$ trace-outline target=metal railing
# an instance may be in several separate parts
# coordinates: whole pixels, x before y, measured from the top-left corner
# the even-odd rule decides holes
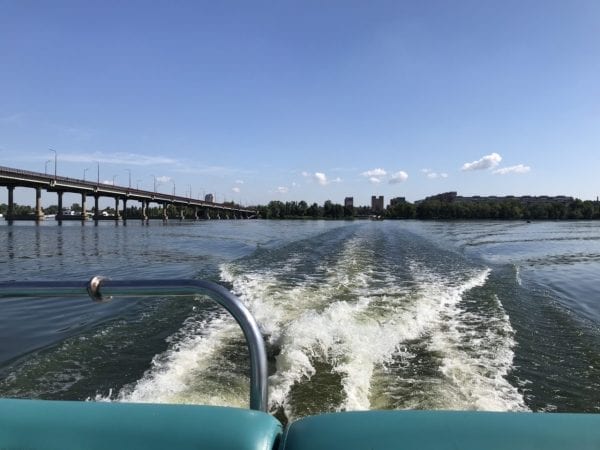
[[[46,174],[3,166],[0,166],[0,176],[20,176],[27,177],[29,181],[47,184],[49,185],[53,182],[57,182],[76,184],[76,188],[88,189],[92,191],[96,189],[100,189],[104,191],[109,191],[117,195],[147,197],[154,200],[177,202],[181,204],[186,204],[194,206],[211,208],[226,211],[236,211],[254,214],[257,212],[243,207],[228,206],[219,203],[196,199],[189,197],[139,189],[123,186],[100,183],[99,181],[84,180],[51,174]]]
[[[97,275],[87,282],[79,281],[33,282],[6,282],[0,283],[0,298],[55,297],[81,297],[87,294],[95,301],[103,302],[122,297],[177,296],[186,296],[210,293],[212,299],[225,308],[235,319],[243,331],[249,351],[251,364],[250,383],[250,409],[263,411],[267,411],[268,404],[267,367],[267,360],[264,340],[255,319],[239,298],[220,285],[208,281],[184,279],[142,280],[111,280]]]

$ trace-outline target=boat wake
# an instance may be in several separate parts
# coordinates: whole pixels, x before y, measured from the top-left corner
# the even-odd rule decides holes
[[[506,380],[513,361],[514,332],[498,297],[485,288],[491,269],[460,267],[448,274],[447,267],[423,258],[418,248],[406,246],[403,251],[384,251],[371,237],[368,230],[360,228],[330,248],[318,250],[317,243],[302,243],[265,256],[261,261],[245,259],[221,265],[221,277],[246,304],[257,320],[267,340],[272,364],[269,399],[272,412],[282,411],[288,419],[326,411],[384,408],[526,410],[522,395]],[[121,390],[118,398],[123,401],[182,402],[244,406],[247,402],[247,358],[241,334],[234,321],[216,313],[212,318],[189,319],[172,341],[168,351],[155,357],[151,368],[140,381]]]

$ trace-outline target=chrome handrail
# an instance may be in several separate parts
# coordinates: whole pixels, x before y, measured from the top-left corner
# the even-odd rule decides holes
[[[257,323],[242,301],[225,288],[215,283],[201,280],[183,279],[141,280],[114,280],[97,276],[87,282],[72,281],[30,282],[0,282],[0,298],[43,297],[79,297],[88,295],[95,301],[104,302],[116,297],[140,297],[161,295],[170,296],[187,296],[208,292],[216,294],[212,299],[225,308],[235,319],[243,331],[249,351],[251,364],[250,385],[250,409],[263,411],[267,412],[268,402],[267,369],[267,359],[264,341]]]

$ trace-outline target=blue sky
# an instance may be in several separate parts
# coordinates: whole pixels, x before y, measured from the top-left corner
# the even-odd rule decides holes
[[[57,150],[59,175],[96,179],[98,163],[101,181],[127,185],[130,171],[133,185],[151,190],[156,175],[160,191],[198,194],[214,192],[219,200],[236,200],[247,204],[264,203],[272,199],[343,202],[345,195],[354,196],[356,204],[367,204],[373,194],[414,199],[453,189],[464,195],[571,195],[590,200],[600,194],[600,8],[599,1],[276,1],[264,2],[224,1],[112,2],[0,0],[0,164],[42,172],[54,170],[51,148]],[[20,189],[16,201],[32,203],[34,195]],[[44,204],[55,203],[54,195],[44,194]],[[6,202],[6,190],[0,187],[0,202]]]

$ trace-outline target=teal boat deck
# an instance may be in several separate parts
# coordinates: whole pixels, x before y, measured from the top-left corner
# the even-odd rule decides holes
[[[187,449],[216,449],[265,450],[274,448],[278,441],[282,428],[278,421],[264,412],[235,408],[206,406],[91,402],[25,400],[1,399],[0,404],[0,450],[46,449],[59,450],[104,450],[127,449],[132,450]]]
[[[430,411],[374,411],[337,413],[308,417],[292,423],[284,430],[279,422],[267,413],[236,408],[206,406],[25,400],[1,399],[0,404],[0,450],[77,450],[107,450],[126,449],[133,450],[186,449],[289,450],[360,450],[383,449],[415,450],[600,450],[600,415],[592,414],[507,413]]]

